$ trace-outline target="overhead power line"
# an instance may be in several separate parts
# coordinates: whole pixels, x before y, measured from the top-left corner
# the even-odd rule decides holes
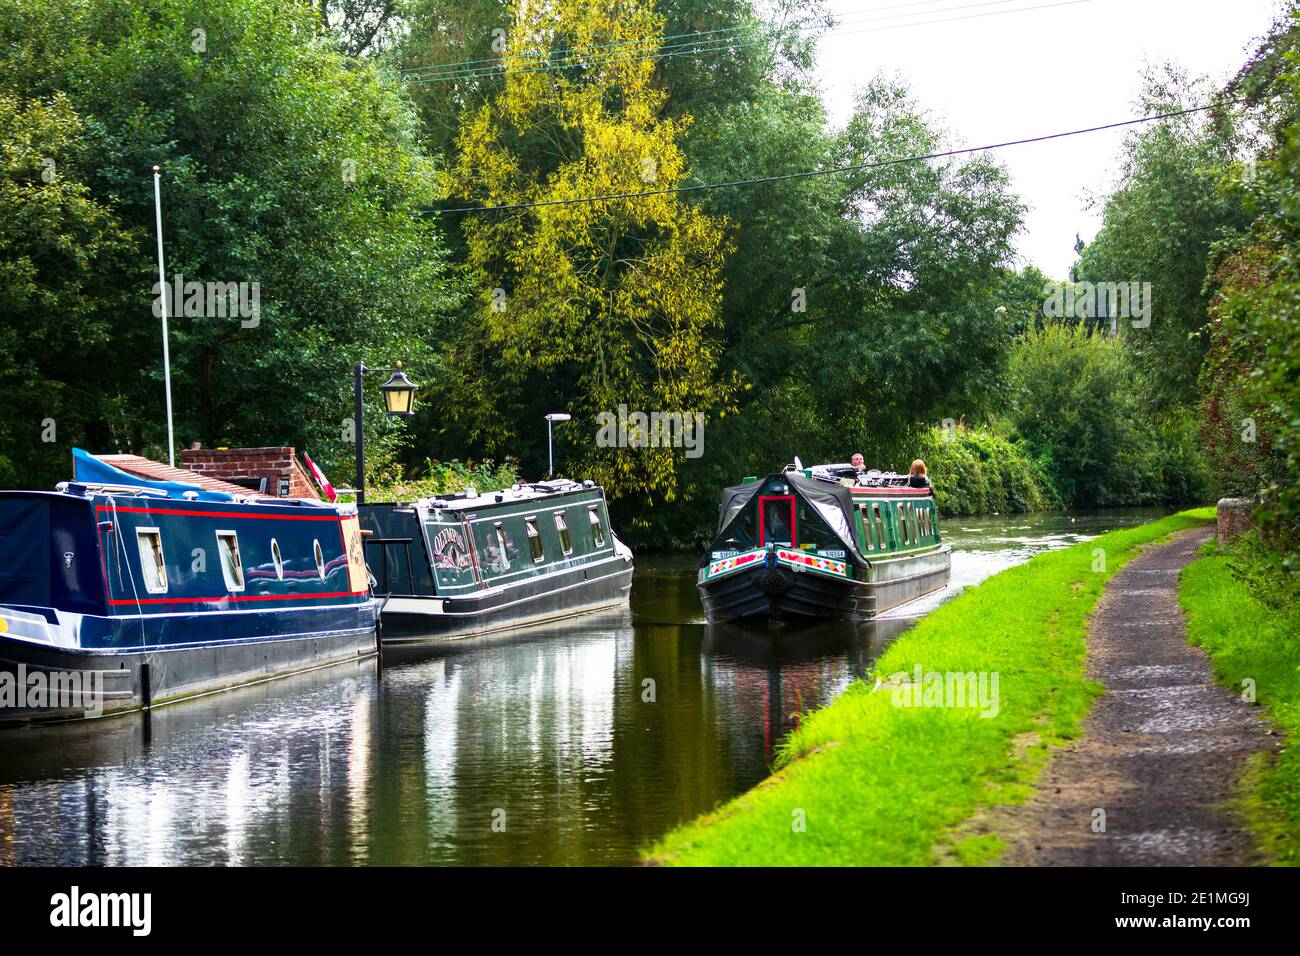
[[[512,58],[527,59],[550,58],[561,55],[584,56],[605,51],[643,46],[652,41],[639,39],[579,47],[562,48],[557,50],[506,54]],[[772,25],[759,22],[749,25],[739,25],[708,30],[698,30],[666,35],[656,39],[660,42],[679,40],[691,40],[718,35],[750,34],[769,31],[780,32],[781,28],[773,29]],[[436,65],[400,68],[397,72],[402,75],[430,71],[445,71],[485,64],[494,69],[501,67],[502,54],[491,57],[465,60]],[[913,9],[950,0],[919,0],[919,2],[899,3],[846,12],[843,17],[856,18],[862,15],[903,8]],[[803,29],[800,25],[792,24],[785,29]],[[927,11],[910,15],[926,15],[937,11]]]
[[[779,37],[782,31],[764,27],[753,28],[753,33],[768,32],[760,39],[746,41],[746,34],[701,40],[688,40],[663,46],[659,38],[642,41],[628,41],[622,46],[652,46],[653,50],[643,53],[627,51],[593,55],[590,48],[567,48],[544,54],[506,54],[505,58],[551,57],[542,65],[514,68],[497,59],[487,66],[448,70],[439,67],[409,68],[403,71],[408,78],[421,82],[436,82],[461,79],[465,80],[563,70],[575,67],[590,67],[643,60],[687,58],[766,45]],[[1055,2],[990,11],[846,30],[836,27],[823,32],[821,36],[846,36],[923,26],[1082,4],[1092,0],[1059,0]],[[936,10],[868,18],[865,22],[871,23],[908,16],[931,16],[988,6],[1003,5],[1017,0],[984,0]],[[804,27],[794,25],[793,29],[796,33]],[[447,64],[452,68],[462,64]],[[416,74],[421,69],[429,72]]]
[[[493,205],[459,207],[444,210],[430,209],[430,213],[481,213],[621,200],[723,188],[740,187],[844,173],[865,171],[906,164],[973,154],[1014,146],[1030,144],[1164,120],[1206,111],[1240,102],[1236,100],[1223,100],[1214,103],[1095,126],[973,147],[969,147],[866,163],[848,165],[769,176],[712,183],[686,185],[659,189],[584,197]]]

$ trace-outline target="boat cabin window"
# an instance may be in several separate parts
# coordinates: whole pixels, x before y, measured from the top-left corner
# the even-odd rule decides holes
[[[282,581],[284,576],[284,567],[280,549],[277,541],[273,538],[271,542],[271,549],[273,562],[277,579]]]
[[[137,530],[137,539],[145,587],[149,593],[165,593],[168,589],[168,581],[165,561],[159,528],[142,528]]]
[[[794,542],[795,514],[795,505],[793,496],[760,496],[760,546],[770,542],[780,545],[792,546]]]
[[[880,506],[878,503],[873,505],[874,521],[876,528],[876,535],[879,549],[887,549],[889,545],[886,536],[885,527]]]
[[[906,510],[901,503],[898,507],[897,514],[901,531],[901,539],[904,546],[910,544],[909,531]]]
[[[591,507],[589,510],[589,520],[593,543],[596,548],[603,548],[605,545],[605,537],[597,507]]]
[[[527,517],[525,521],[533,563],[538,563],[544,560],[544,551],[537,523],[536,517]]]
[[[860,502],[857,506],[858,514],[862,529],[862,543],[864,551],[873,551],[873,539],[871,519],[868,512],[868,505],[864,502]]]
[[[474,547],[482,556],[480,567],[490,575],[502,575],[509,571],[514,548],[503,524],[499,522],[494,522],[489,529],[477,524],[474,528]]]
[[[243,591],[245,586],[242,564],[236,532],[232,531],[217,531],[216,535],[221,568],[227,589],[232,592]]]
[[[554,516],[556,527],[560,538],[562,553],[566,555],[571,554],[573,549],[572,543],[567,523],[567,519],[564,512],[556,512]]]
[[[319,540],[313,540],[313,547],[314,555],[318,576],[321,581],[325,580],[326,574],[325,560]]]
[[[504,573],[510,570],[511,562],[511,545],[502,524],[498,521],[494,526],[488,550],[489,564],[489,569],[495,573]]]

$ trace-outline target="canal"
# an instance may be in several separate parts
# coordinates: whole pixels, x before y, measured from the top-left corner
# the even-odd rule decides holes
[[[328,669],[134,716],[64,726],[0,731],[0,864],[576,864],[624,864],[662,833],[758,783],[768,772],[775,745],[800,713],[830,701],[918,617],[970,584],[1041,552],[1159,517],[1164,510],[1126,509],[1084,513],[948,518],[942,531],[955,550],[951,587],[870,626],[771,631],[706,628],[694,587],[695,559],[688,556],[639,556],[630,608],[512,637],[467,641],[444,653],[382,666],[372,661]]]

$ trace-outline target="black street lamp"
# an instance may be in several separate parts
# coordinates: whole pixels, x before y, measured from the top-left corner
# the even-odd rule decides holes
[[[354,368],[355,430],[355,480],[356,502],[359,506],[365,502],[364,473],[363,376],[368,372],[390,372],[390,378],[381,386],[388,414],[400,417],[410,417],[413,413],[414,396],[417,386],[407,378],[399,361],[393,369],[372,369],[359,362]]]

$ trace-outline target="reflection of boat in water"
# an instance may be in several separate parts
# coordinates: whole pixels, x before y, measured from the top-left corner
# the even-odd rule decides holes
[[[95,716],[162,704],[375,653],[378,605],[370,593],[356,518],[347,508],[303,499],[272,499],[207,490],[197,485],[142,479],[76,449],[73,480],[53,492],[0,491],[0,720],[29,721]]]
[[[704,653],[713,656],[724,656],[746,665],[769,667],[847,655],[855,663],[854,670],[861,673],[861,667],[878,657],[885,647],[901,633],[915,624],[915,618],[888,618],[856,622],[827,622],[789,626],[779,626],[750,622],[709,624],[705,626]]]
[[[699,567],[698,585],[706,617],[713,623],[755,619],[857,621],[874,616],[948,585],[952,549],[942,543],[932,489],[908,487],[906,475],[859,474],[849,465],[821,465],[806,469],[794,467],[726,489],[717,536]]]
[[[430,644],[549,621],[626,603],[631,585],[632,553],[611,530],[602,488],[589,482],[553,480],[481,494],[471,491],[405,503],[362,504],[361,521],[376,592],[387,596],[383,611],[382,643],[384,650],[407,645]]]

